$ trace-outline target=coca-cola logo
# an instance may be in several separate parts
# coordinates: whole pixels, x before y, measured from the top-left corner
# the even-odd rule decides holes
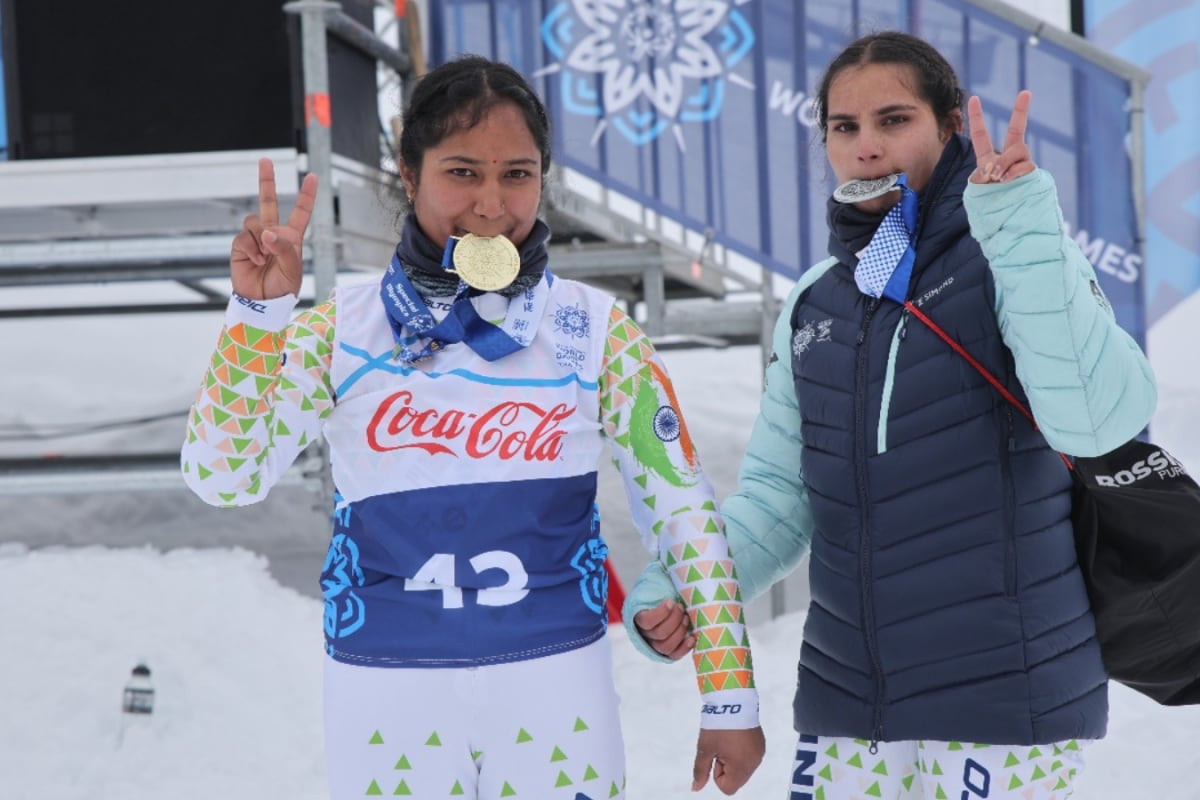
[[[505,401],[479,413],[455,409],[414,408],[412,392],[403,390],[386,397],[373,416],[367,428],[367,441],[370,448],[381,453],[405,449],[419,449],[431,454],[465,455],[477,459],[492,457],[507,460],[519,457],[527,461],[550,461],[559,458],[566,433],[559,425],[576,411],[576,407],[560,403],[547,410],[532,402]]]

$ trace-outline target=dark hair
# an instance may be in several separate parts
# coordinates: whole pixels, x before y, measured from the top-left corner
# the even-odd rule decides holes
[[[909,88],[919,97],[930,104],[935,118],[943,126],[950,125],[955,111],[961,112],[965,97],[953,68],[937,49],[924,40],[906,33],[895,31],[884,31],[862,37],[851,43],[830,63],[820,84],[816,99],[818,122],[823,141],[827,135],[829,90],[834,79],[847,68],[870,64],[893,64],[910,66],[917,85]]]
[[[418,174],[427,149],[437,146],[452,131],[473,128],[491,110],[501,103],[510,102],[518,107],[540,152],[542,175],[546,176],[551,160],[549,120],[543,105],[523,76],[509,65],[474,55],[466,55],[442,64],[422,77],[416,85],[403,115],[399,151],[402,161]]]

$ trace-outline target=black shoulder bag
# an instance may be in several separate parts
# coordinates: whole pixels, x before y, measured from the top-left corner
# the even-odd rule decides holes
[[[1156,444],[1133,440],[1107,454],[1095,458],[1077,457],[1073,461],[1060,453],[1073,478],[1072,520],[1078,560],[1092,607],[1103,660],[1110,677],[1164,705],[1200,704],[1200,488],[1177,460]],[[957,352],[1037,428],[1031,412],[960,345],[910,301],[904,306]]]

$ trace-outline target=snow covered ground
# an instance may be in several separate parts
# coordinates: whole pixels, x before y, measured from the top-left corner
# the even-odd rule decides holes
[[[326,797],[321,739],[321,603],[277,584],[268,574],[264,558],[240,549],[177,550],[164,554],[148,548],[59,548],[30,551],[13,544],[0,547],[0,582],[19,602],[2,624],[8,648],[0,668],[0,796],[8,800],[261,800],[321,800]],[[638,800],[723,796],[711,786],[695,796],[688,789],[699,707],[689,662],[658,666],[635,654],[622,628],[611,630],[627,742],[629,798]],[[1113,686],[1110,737],[1092,746],[1078,797],[1088,800],[1194,800],[1198,793],[1200,708],[1165,709],[1119,686]],[[791,749],[790,702],[802,615],[789,614],[752,630],[768,745],[768,757],[739,797],[783,799],[789,783]],[[156,698],[154,715],[134,717],[120,712],[122,690],[132,667],[143,660],[151,669]]]
[[[240,533],[214,529],[204,547],[153,548],[140,544],[147,532],[174,522],[124,506],[114,520],[90,518],[69,495],[34,505],[23,499],[1,507],[0,583],[14,600],[0,621],[0,796],[1,800],[256,800],[325,798],[320,726],[321,602],[311,595],[280,584]],[[0,340],[18,343],[17,380],[0,384],[0,425],[7,431],[85,415],[101,418],[148,412],[189,400],[198,372],[215,333],[211,319],[185,323],[166,337],[159,321],[91,318],[85,320],[11,321],[0,324]],[[1110,736],[1090,748],[1078,798],[1085,800],[1196,800],[1200,770],[1200,708],[1164,709],[1120,686],[1113,686]],[[621,629],[612,629],[614,655],[627,740],[631,800],[722,796],[713,786],[694,796],[688,789],[699,706],[689,663],[659,666],[635,654]],[[710,470],[733,472],[753,415],[758,373],[752,348],[666,353],[687,418]],[[1153,437],[1195,470],[1200,468],[1200,382],[1194,353],[1200,310],[1199,295],[1156,325],[1148,343],[1162,391]],[[791,759],[790,705],[802,614],[793,613],[751,626],[769,750],[766,761],[739,797],[786,797]],[[133,718],[120,713],[121,693],[132,667],[142,661],[150,666],[157,699],[153,716]],[[133,530],[123,547],[87,546],[89,530],[122,524]],[[170,368],[148,369],[138,354],[152,351],[171,351]],[[84,444],[101,451],[129,434],[96,434]],[[178,438],[181,424],[174,419],[155,435]],[[731,385],[713,392],[713,375],[734,375]],[[76,530],[56,541],[48,535],[66,521]]]

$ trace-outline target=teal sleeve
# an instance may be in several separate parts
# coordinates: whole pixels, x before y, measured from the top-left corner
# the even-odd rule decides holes
[[[1030,402],[1030,408],[1049,445],[1071,456],[1094,456],[1109,452],[1134,437],[1150,422],[1157,400],[1156,382],[1147,359],[1131,336],[1118,326],[1111,308],[1100,289],[1092,265],[1064,228],[1054,182],[1049,173],[1040,169],[1013,181],[999,184],[969,184],[963,196],[971,228],[990,265],[996,289],[996,311],[1004,341],[1013,354],[1018,377]]]
[[[801,434],[791,367],[791,312],[801,293],[836,262],[829,260],[807,270],[789,296],[776,323],[760,408],[739,473],[739,487],[721,506],[725,530],[743,598],[746,603],[792,571],[808,551],[813,527],[807,492],[800,474]],[[632,621],[635,615],[677,595],[661,564],[651,561],[627,595],[623,610],[623,620],[636,649],[654,660],[668,661],[646,645]]]
[[[721,509],[744,600],[749,602],[792,571],[808,551],[812,537],[813,524],[808,495],[801,472],[801,422],[792,372],[791,319],[793,309],[802,293],[836,262],[828,260],[809,269],[791,292],[776,323],[760,408],[739,473],[738,489],[722,503]]]

